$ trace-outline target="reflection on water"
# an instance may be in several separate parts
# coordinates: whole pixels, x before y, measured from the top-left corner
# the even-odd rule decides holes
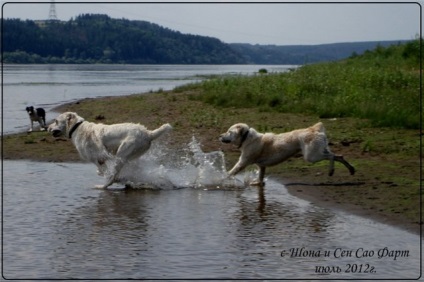
[[[348,278],[364,279],[415,278],[419,276],[419,236],[363,218],[319,207],[290,195],[283,185],[268,179],[265,190],[254,187],[223,189],[188,188],[180,189],[97,190],[91,188],[96,178],[94,165],[88,164],[64,164],[10,161],[4,161],[4,206],[4,254],[3,275],[8,279],[77,278],[85,279],[104,278],[112,279],[143,278],[255,278],[259,279],[274,278],[312,279],[323,278],[343,279]],[[344,250],[353,254],[360,248],[375,252],[374,257],[360,258],[351,257],[335,258],[336,250]],[[407,257],[399,257],[395,260],[391,257],[378,258],[377,252],[385,248],[410,251]],[[376,273],[345,272],[348,264],[367,265],[374,267]],[[316,266],[341,267],[341,273],[316,273]],[[322,252],[318,257],[304,254],[311,251]],[[297,247],[299,256],[289,256]],[[329,256],[324,256],[324,251],[330,252]]]

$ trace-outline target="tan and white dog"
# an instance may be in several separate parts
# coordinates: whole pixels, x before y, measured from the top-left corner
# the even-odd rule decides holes
[[[336,155],[330,151],[323,124],[320,122],[312,126],[304,129],[300,129],[285,133],[278,134],[268,133],[263,134],[243,123],[236,124],[230,127],[227,132],[220,136],[220,141],[224,143],[230,143],[236,145],[241,151],[241,155],[238,161],[232,169],[228,172],[230,176],[235,175],[251,164],[255,164],[260,168],[258,182],[250,183],[253,185],[263,185],[265,172],[266,167],[278,164],[298,153],[302,153],[305,160],[312,163],[318,162],[322,160],[330,160],[329,176],[333,175],[334,171],[334,160],[343,164],[348,168],[351,175],[355,174],[355,170],[341,155]]]
[[[166,132],[172,129],[171,125],[165,124],[158,128],[152,131],[146,129],[143,125],[131,123],[111,124],[113,125],[98,124],[86,121],[74,112],[65,112],[57,117],[52,124],[48,126],[48,131],[52,133],[55,138],[65,134],[71,139],[76,148],[79,153],[80,157],[95,164],[98,168],[98,174],[103,175],[107,168],[105,163],[110,160],[114,163],[111,169],[111,174],[107,179],[105,184],[95,186],[98,188],[106,188],[116,181],[118,175],[124,164],[141,156],[150,148],[151,142]]]

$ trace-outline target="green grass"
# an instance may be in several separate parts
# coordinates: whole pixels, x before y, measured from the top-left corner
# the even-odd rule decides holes
[[[380,126],[416,129],[420,128],[420,85],[419,56],[416,52],[418,40],[407,44],[384,48],[379,46],[373,51],[367,51],[364,55],[352,57],[343,61],[302,66],[297,70],[284,73],[258,74],[253,76],[239,76],[219,77],[207,80],[198,84],[190,85],[176,91],[185,91],[190,89],[201,89],[203,94],[194,98],[219,107],[250,108],[256,108],[264,112],[285,112],[317,115],[321,118],[354,117],[370,120],[372,126]]]

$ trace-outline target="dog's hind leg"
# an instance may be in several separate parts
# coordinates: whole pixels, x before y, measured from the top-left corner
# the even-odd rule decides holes
[[[328,150],[325,150],[324,157],[330,161],[329,170],[329,176],[332,176],[334,173],[334,162],[336,161],[341,163],[347,167],[351,175],[354,175],[355,171],[354,167],[349,164],[341,155],[336,155]]]
[[[346,167],[349,171],[351,175],[354,175],[355,173],[355,168],[346,161],[343,157],[344,156],[338,155],[334,155],[333,159],[335,159],[333,160],[341,163],[346,166]]]
[[[45,124],[44,124],[42,119],[40,116],[38,119],[39,126],[40,124],[40,129],[41,131],[45,130]]]
[[[335,169],[334,168],[334,164],[335,156],[336,155],[332,154],[328,156],[328,159],[330,163],[329,166],[329,176],[332,176],[334,173]]]
[[[330,151],[328,147],[326,147],[322,148],[322,144],[318,143],[312,143],[305,147],[303,151],[303,153],[305,161],[309,162],[314,163],[324,160],[329,160],[329,176],[332,176],[334,173],[334,167],[335,155]]]
[[[334,167],[334,162],[336,161],[341,163],[348,168],[349,171],[351,175],[354,175],[355,171],[354,167],[349,164],[341,155],[335,155],[327,146],[320,150],[319,148],[321,144],[315,143],[305,149],[305,153],[304,156],[305,160],[314,163],[323,160],[329,160],[330,164],[329,165],[329,176],[333,175],[335,170]]]
[[[40,125],[40,129],[41,131],[46,130],[47,126],[46,125],[45,118],[41,117],[40,117],[38,121]]]

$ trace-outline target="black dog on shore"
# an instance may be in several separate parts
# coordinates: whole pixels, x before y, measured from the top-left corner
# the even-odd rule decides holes
[[[43,131],[47,129],[45,117],[46,116],[45,111],[43,108],[36,108],[35,111],[33,106],[25,107],[30,119],[30,128],[28,131],[28,132],[32,132],[33,130],[33,124],[34,122],[38,122],[40,125],[41,131]]]

